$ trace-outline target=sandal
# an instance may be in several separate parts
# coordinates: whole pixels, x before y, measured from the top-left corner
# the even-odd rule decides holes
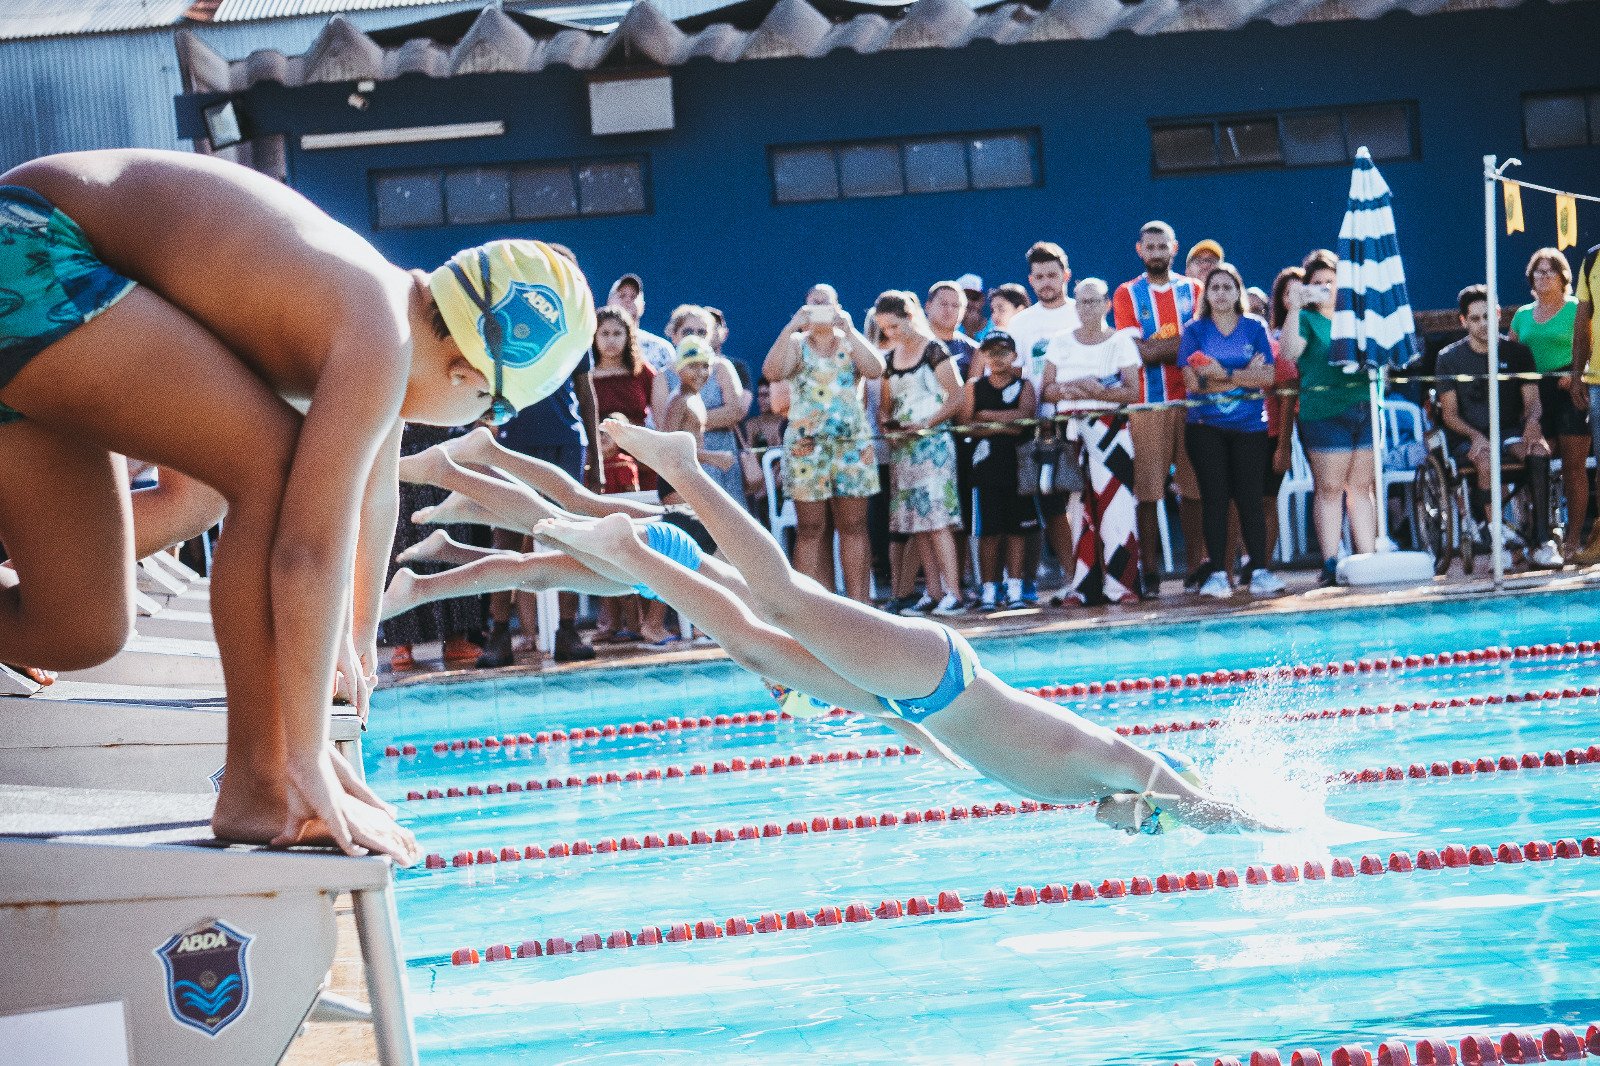
[[[411,645],[396,645],[391,652],[390,666],[394,670],[406,670],[413,669],[416,665]]]
[[[475,662],[479,656],[483,653],[483,649],[463,637],[456,637],[445,641],[443,648],[443,660],[447,663],[470,661]]]

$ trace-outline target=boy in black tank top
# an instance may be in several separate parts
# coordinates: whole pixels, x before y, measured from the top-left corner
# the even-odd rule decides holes
[[[973,484],[977,494],[977,526],[983,610],[1022,606],[1023,532],[1037,527],[1038,519],[1031,501],[1018,494],[1017,453],[1025,430],[1009,425],[997,425],[973,430]],[[1036,416],[1037,399],[1032,384],[1022,377],[1013,339],[1006,333],[994,332],[982,342],[972,378],[967,384],[967,404],[964,421],[979,423],[1011,423]],[[1002,563],[1006,577],[1003,597],[999,594]]]

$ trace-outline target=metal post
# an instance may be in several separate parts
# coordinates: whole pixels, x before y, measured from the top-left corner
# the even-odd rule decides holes
[[[1372,414],[1372,436],[1375,483],[1374,487],[1376,524],[1374,551],[1379,552],[1394,550],[1394,546],[1390,541],[1387,528],[1387,495],[1384,483],[1384,466],[1386,431],[1383,406],[1384,386],[1384,371],[1382,367],[1368,366],[1369,402]]]
[[[354,914],[365,967],[372,1021],[379,1061],[384,1066],[416,1066],[417,1059],[412,1021],[408,1007],[404,964],[399,952],[397,919],[391,886],[382,889],[353,892]]]
[[[1503,491],[1501,477],[1501,446],[1499,390],[1500,385],[1497,280],[1497,236],[1496,197],[1499,174],[1496,155],[1485,155],[1484,161],[1485,250],[1488,326],[1488,405],[1491,483],[1490,490],[1490,515],[1492,570],[1494,587],[1499,590],[1503,586],[1504,566]]]

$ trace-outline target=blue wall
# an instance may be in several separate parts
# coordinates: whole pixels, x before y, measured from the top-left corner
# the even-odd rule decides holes
[[[1600,85],[1600,4],[1534,2],[1515,9],[1279,28],[1259,22],[1238,31],[1138,37],[1124,32],[1101,41],[995,46],[721,64],[705,59],[672,70],[678,128],[671,133],[591,138],[583,76],[563,67],[532,75],[484,75],[442,80],[412,77],[379,85],[364,113],[345,105],[350,86],[256,87],[248,104],[264,126],[292,133],[502,119],[505,137],[438,144],[290,153],[291,183],[405,266],[431,267],[459,247],[500,236],[537,236],[573,246],[598,289],[627,269],[647,279],[646,326],[659,331],[671,306],[691,300],[725,308],[733,331],[728,354],[757,362],[810,282],[832,280],[850,308],[862,308],[884,288],[914,287],[975,270],[991,285],[1025,278],[1024,251],[1036,239],[1054,239],[1067,248],[1075,274],[1121,281],[1141,269],[1131,249],[1139,223],[1156,216],[1172,222],[1185,246],[1205,235],[1221,240],[1250,283],[1267,286],[1278,268],[1336,240],[1350,178],[1344,166],[1152,178],[1147,118],[1398,100],[1418,102],[1420,159],[1380,165],[1396,196],[1396,216],[1416,307],[1451,307],[1457,288],[1483,276],[1481,155],[1521,156],[1525,180],[1600,194],[1600,147],[1526,152],[1522,142],[1521,93]],[[647,153],[653,181],[653,215],[551,222],[533,228],[467,227],[371,232],[368,169]],[[771,203],[768,144],[1028,127],[1042,130],[1043,187],[778,206]],[[1528,192],[1524,203],[1531,233],[1501,240],[1502,299],[1526,299],[1520,271],[1532,249],[1555,239],[1552,199]],[[1600,205],[1580,205],[1580,249],[1600,241]]]

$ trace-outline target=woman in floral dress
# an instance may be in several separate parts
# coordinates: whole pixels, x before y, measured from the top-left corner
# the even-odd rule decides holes
[[[869,602],[870,547],[867,531],[868,499],[880,490],[871,430],[860,395],[863,380],[882,376],[885,362],[842,310],[832,286],[814,285],[802,306],[783,329],[763,363],[763,375],[769,382],[784,382],[789,391],[789,422],[784,434],[783,485],[786,496],[795,503],[797,520],[792,565],[830,590],[834,587],[833,554],[828,538],[829,516],[839,537],[839,552],[846,596],[860,602]]]
[[[873,310],[883,343],[890,345],[886,380],[888,401],[879,410],[891,449],[891,532],[910,536],[908,548],[921,556],[927,595],[907,612],[931,608],[935,615],[949,616],[963,612],[953,527],[960,523],[954,442],[947,425],[965,403],[960,373],[947,348],[934,337],[914,293],[891,291],[880,296]]]

